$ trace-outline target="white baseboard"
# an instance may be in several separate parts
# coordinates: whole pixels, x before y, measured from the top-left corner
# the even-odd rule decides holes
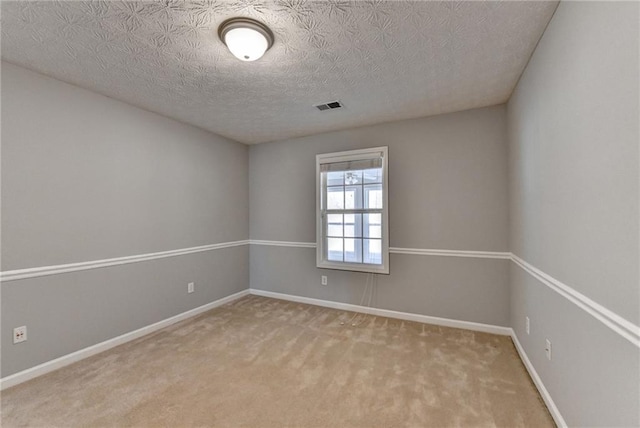
[[[133,340],[194,316],[248,295],[250,292],[248,289],[231,295],[152,324],[97,344],[74,352],[0,379],[0,391],[53,371],[117,346]]]
[[[286,294],[256,289],[250,289],[250,294],[255,295],[314,305],[336,309],[369,314],[373,315],[437,325],[508,336],[512,338],[518,353],[558,427],[567,427],[566,423],[542,381],[518,340],[513,328],[436,317],[361,306],[356,305]]]
[[[45,374],[151,333],[250,294],[331,308],[430,324],[509,336],[511,337],[519,355],[547,406],[554,420],[559,427],[566,427],[567,425],[550,395],[525,352],[512,328],[450,319],[369,307],[273,292],[255,289],[247,289],[158,322],[97,344],[77,351],[14,374],[0,379],[0,391]]]
[[[449,319],[404,312],[368,307],[357,305],[311,298],[268,291],[256,289],[250,289],[250,294],[302,303],[342,310],[369,314],[379,316],[442,326],[495,334],[502,335],[511,336],[513,330],[509,327],[505,327],[479,323]]]
[[[528,357],[520,343],[514,330],[512,330],[511,337],[516,349],[528,372],[549,410],[555,422],[558,427],[567,427],[567,425],[559,410],[555,404],[552,398]]]

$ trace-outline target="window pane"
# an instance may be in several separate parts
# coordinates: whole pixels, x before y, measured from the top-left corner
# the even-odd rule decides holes
[[[343,261],[343,238],[327,238],[327,259],[331,261]]]
[[[383,207],[382,194],[382,184],[375,184],[373,185],[364,185],[364,200],[365,208],[374,209],[380,209]]]
[[[343,187],[328,187],[327,190],[327,209],[344,209],[344,196]]]
[[[368,229],[368,234],[364,236],[374,238],[381,238],[381,226],[374,225],[370,225]]]
[[[342,224],[329,223],[327,226],[327,236],[332,236],[337,238],[341,238],[344,236],[342,230]]]
[[[339,172],[328,172],[326,173],[327,179],[327,186],[334,186],[338,185],[339,186],[343,185],[344,174],[345,173],[341,171]]]
[[[335,224],[328,224],[327,231],[327,236],[336,237],[343,237],[343,231],[342,224],[337,225]]]
[[[373,264],[382,264],[382,253],[381,251],[382,247],[380,239],[364,239],[363,241],[364,263]]]
[[[363,236],[369,238],[381,238],[381,232],[382,228],[381,225],[381,221],[382,215],[378,213],[373,214],[364,214],[364,225]]]
[[[379,213],[371,213],[366,215],[366,220],[368,224],[373,225],[381,225],[382,217],[383,216]]]
[[[344,237],[362,237],[362,214],[344,214]]]
[[[354,243],[354,239],[345,239],[344,242],[344,251],[345,253],[349,252],[353,252],[355,247]]]
[[[346,171],[345,174],[345,185],[349,185],[362,184],[363,180],[362,176],[363,172],[364,171],[358,170],[354,170],[352,171]]]
[[[344,248],[344,261],[354,263],[362,263],[362,239],[345,239]]]
[[[364,182],[365,184],[376,183],[382,183],[382,168],[375,168],[377,169],[372,169],[364,170]]]
[[[343,237],[343,214],[327,214],[327,236],[336,237]]]
[[[345,209],[362,209],[362,185],[357,185],[355,186],[345,186]]]

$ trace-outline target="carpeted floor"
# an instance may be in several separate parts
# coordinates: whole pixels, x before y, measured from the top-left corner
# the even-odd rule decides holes
[[[553,421],[522,364],[510,339],[506,337],[371,316],[359,315],[342,311],[254,296],[248,296],[237,301],[5,391],[2,395],[2,426],[95,426],[337,427],[354,427],[553,426]]]

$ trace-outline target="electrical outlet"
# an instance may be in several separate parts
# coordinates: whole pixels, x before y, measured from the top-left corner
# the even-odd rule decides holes
[[[193,293],[195,288],[194,282],[190,282],[189,284],[188,282],[188,293]]]
[[[530,321],[529,317],[525,317],[525,322],[526,332],[529,336],[530,332]]]
[[[324,286],[326,286],[328,282],[327,280],[327,276],[323,275],[322,277],[321,275],[321,284]]]
[[[15,344],[23,342],[27,340],[27,328],[26,326],[22,326],[13,329],[13,343]]]
[[[547,359],[550,360],[552,359],[552,345],[549,339],[546,339],[546,342],[545,351]]]

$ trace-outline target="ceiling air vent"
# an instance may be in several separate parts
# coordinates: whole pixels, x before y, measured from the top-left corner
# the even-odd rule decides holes
[[[333,101],[331,102],[314,105],[318,110],[323,111],[335,109],[342,108],[342,104],[338,101]]]

